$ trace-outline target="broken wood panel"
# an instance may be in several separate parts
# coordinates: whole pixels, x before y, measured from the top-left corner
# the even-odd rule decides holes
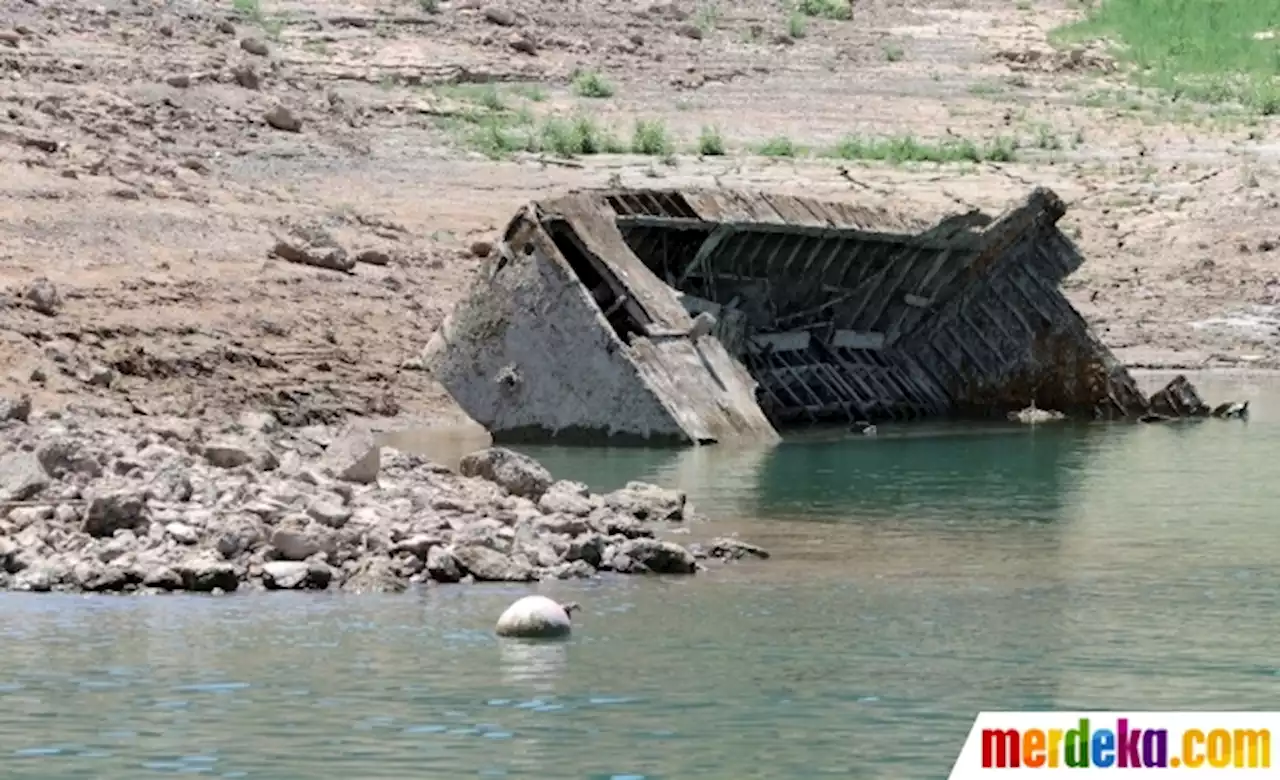
[[[612,215],[601,208],[593,201],[581,199],[564,199],[556,204],[556,214],[593,257],[607,267],[626,289],[628,295],[642,307],[656,326],[667,329],[689,329],[693,322],[679,302],[673,290],[660,279],[633,253],[612,219]]]

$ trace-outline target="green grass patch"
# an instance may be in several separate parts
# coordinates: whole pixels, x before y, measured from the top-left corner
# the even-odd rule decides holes
[[[1280,113],[1280,0],[1105,0],[1089,11],[1086,19],[1055,31],[1053,39],[1060,44],[1090,39],[1106,39],[1116,44],[1116,56],[1135,65],[1134,76],[1141,84],[1167,90],[1176,98],[1209,103],[1237,103],[1257,113],[1268,115]]]
[[[577,74],[572,81],[574,92],[580,96],[590,98],[609,98],[615,94],[615,87],[599,73],[595,71],[585,71]]]
[[[882,49],[885,59],[889,62],[897,62],[905,59],[905,51],[902,47],[895,44],[887,44]]]
[[[631,145],[631,151],[635,154],[666,157],[673,153],[673,145],[668,135],[665,123],[656,120],[637,120],[634,127]]]
[[[698,154],[705,156],[722,156],[726,154],[726,143],[718,127],[712,126],[706,126],[701,129],[698,141]]]
[[[835,20],[847,20],[852,19],[852,6],[849,0],[799,0],[795,9],[805,16],[823,18]]]
[[[701,30],[704,35],[709,35],[720,25],[721,13],[717,0],[707,0],[698,5],[694,15],[694,24]]]
[[[1011,162],[1016,159],[1017,143],[1013,139],[999,138],[987,144],[981,144],[965,139],[959,139],[936,142],[921,141],[909,136],[894,138],[866,138],[855,136],[847,136],[823,155],[840,159],[882,161],[896,164],[916,162],[948,163],[969,162]]]
[[[794,39],[801,39],[805,37],[807,33],[807,19],[805,15],[798,10],[791,12],[787,22],[787,34]]]
[[[789,137],[782,136],[778,136],[769,139],[760,145],[757,150],[762,156],[780,158],[790,158],[795,157],[800,154],[800,150]]]
[[[494,84],[457,84],[439,86],[434,89],[440,96],[481,107],[491,112],[502,112],[508,109],[507,100]]]

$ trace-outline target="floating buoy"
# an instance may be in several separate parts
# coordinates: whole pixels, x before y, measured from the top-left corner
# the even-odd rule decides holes
[[[568,635],[571,630],[570,613],[579,608],[576,603],[561,604],[545,596],[531,595],[517,600],[502,613],[497,622],[496,631],[499,636],[531,638],[554,638]]]

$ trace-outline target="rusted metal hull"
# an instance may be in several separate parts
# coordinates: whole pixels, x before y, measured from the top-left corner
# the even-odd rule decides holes
[[[913,214],[789,196],[726,191],[624,190],[582,192],[528,206],[511,222],[495,264],[432,341],[427,363],[462,406],[497,437],[555,438],[570,430],[589,441],[629,439],[703,443],[731,438],[777,436],[773,428],[798,422],[895,420],[942,416],[1001,417],[1029,405],[1091,418],[1143,418],[1156,405],[1181,415],[1204,405],[1180,386],[1149,400],[1062,294],[1059,284],[1083,262],[1077,249],[1055,226],[1066,209],[1055,193],[1039,187],[996,218],[975,211],[927,220]],[[538,392],[493,390],[495,372],[511,366],[518,376],[543,375]],[[497,334],[456,323],[475,320],[504,322]],[[534,332],[564,333],[572,321],[577,340],[535,338]],[[691,315],[714,316],[709,336],[700,336]],[[573,358],[555,357],[545,369],[546,349],[574,349]],[[582,402],[555,407],[555,391]],[[593,391],[601,382],[611,388],[603,397]],[[506,328],[513,322],[521,329],[514,339]]]

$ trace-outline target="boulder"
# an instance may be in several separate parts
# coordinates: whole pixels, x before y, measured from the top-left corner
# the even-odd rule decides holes
[[[511,494],[538,502],[554,482],[546,468],[530,457],[502,447],[493,447],[464,456],[459,465],[459,472],[464,476],[480,478],[498,485]]]

